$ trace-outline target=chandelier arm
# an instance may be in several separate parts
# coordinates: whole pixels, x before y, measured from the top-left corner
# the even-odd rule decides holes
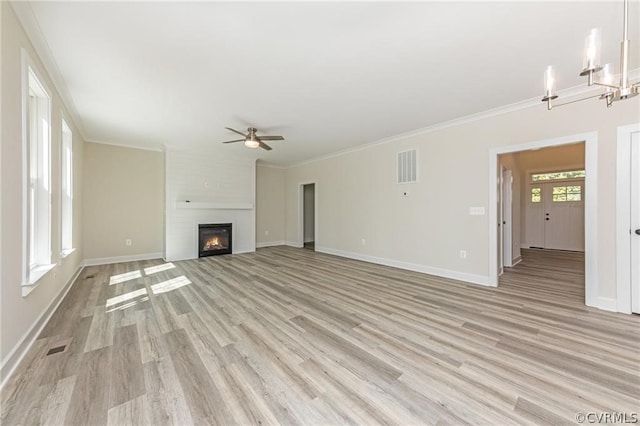
[[[616,85],[607,84],[603,83],[595,82],[592,84],[605,87],[615,89],[619,89],[620,87]]]
[[[586,100],[598,97],[602,96],[600,95],[602,94],[598,94],[596,95],[590,96],[560,103],[555,103],[554,102],[553,107],[558,107]]]

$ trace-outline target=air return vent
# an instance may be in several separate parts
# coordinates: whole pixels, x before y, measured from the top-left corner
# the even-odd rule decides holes
[[[415,149],[397,153],[397,184],[412,183],[417,182],[417,152]]]

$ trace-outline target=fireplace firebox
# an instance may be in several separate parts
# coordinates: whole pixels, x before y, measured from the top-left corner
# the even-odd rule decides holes
[[[199,257],[203,257],[226,254],[232,254],[232,223],[226,223],[224,224],[198,224],[198,243]]]

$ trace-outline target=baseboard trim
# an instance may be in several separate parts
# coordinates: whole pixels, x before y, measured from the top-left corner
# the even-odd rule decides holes
[[[596,307],[603,310],[613,312],[618,312],[617,305],[617,300],[612,298],[600,297],[596,298],[596,303],[595,307]]]
[[[522,262],[522,258],[523,257],[519,256],[518,257],[512,260],[512,264],[511,267],[514,267],[518,264]]]
[[[485,286],[492,286],[489,282],[489,277],[485,276],[455,271],[418,264],[371,256],[358,253],[332,249],[325,247],[316,247],[315,251],[347,258],[408,270],[451,279],[462,281],[469,283]]]
[[[47,307],[35,321],[23,336],[4,359],[0,365],[0,391],[4,387],[28,351],[32,346],[36,339],[66,296],[75,281],[79,276],[84,268],[83,264],[80,263],[72,276],[65,284]]]
[[[290,241],[286,241],[285,240],[284,245],[297,248],[303,248],[303,245],[302,245],[297,242]]]
[[[121,256],[100,258],[84,259],[84,266],[93,266],[110,264],[126,262],[156,259],[161,259],[165,256],[161,251],[156,253],[148,253],[135,255]]]
[[[278,241],[266,242],[256,243],[256,248],[262,248],[275,246],[279,246],[286,245],[286,242],[282,240],[283,241]]]

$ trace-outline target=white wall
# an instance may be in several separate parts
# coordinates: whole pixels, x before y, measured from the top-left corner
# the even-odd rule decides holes
[[[89,263],[102,263],[132,259],[161,257],[164,249],[164,153],[160,152],[102,144],[86,143],[84,161],[84,235],[85,258]],[[127,238],[133,243],[129,246],[125,245]]]
[[[285,169],[262,165],[258,163],[256,169],[256,247],[263,247],[284,244],[285,212]]]
[[[488,208],[489,152],[492,148],[501,147],[594,131],[598,132],[598,203],[597,240],[599,256],[597,268],[598,295],[603,298],[615,298],[615,156],[617,127],[638,121],[640,114],[640,99],[634,98],[608,108],[598,100],[585,101],[549,111],[540,105],[432,131],[288,169],[286,182],[287,218],[296,217],[298,206],[298,182],[316,180],[318,200],[316,250],[377,261],[482,283],[489,277],[488,216],[469,216],[469,207],[478,206]],[[412,148],[419,150],[420,182],[410,186],[410,197],[402,197],[400,192],[406,188],[395,184],[395,152]],[[299,232],[298,222],[287,219],[286,239],[294,241]],[[467,259],[461,259],[458,252],[467,249]]]
[[[233,223],[233,253],[251,252],[255,250],[255,180],[255,160],[226,157],[206,152],[171,151],[166,151],[165,240],[165,257],[168,261],[198,258],[197,241],[197,232],[198,224],[209,223]],[[182,202],[190,200],[190,207],[194,207],[204,203],[222,203],[228,205],[250,204],[251,208],[178,208],[176,202]]]
[[[66,108],[44,65],[39,58],[19,23],[9,2],[3,1],[0,5],[0,85],[2,92],[1,100],[0,169],[0,215],[2,219],[0,223],[1,244],[0,249],[0,382],[4,381],[63,293],[68,287],[75,273],[79,271],[83,257],[82,234],[82,182],[83,142],[81,134],[72,117]],[[36,288],[24,298],[21,292],[23,241],[22,230],[26,214],[23,210],[22,127],[22,82],[21,49],[25,49],[39,70],[39,76],[52,92],[51,106],[52,204],[52,261],[60,263],[40,279]],[[69,125],[73,133],[73,163],[74,185],[73,214],[73,246],[77,249],[64,259],[57,259],[60,250],[59,231],[60,227],[59,200],[60,191],[59,164],[62,117]]]

